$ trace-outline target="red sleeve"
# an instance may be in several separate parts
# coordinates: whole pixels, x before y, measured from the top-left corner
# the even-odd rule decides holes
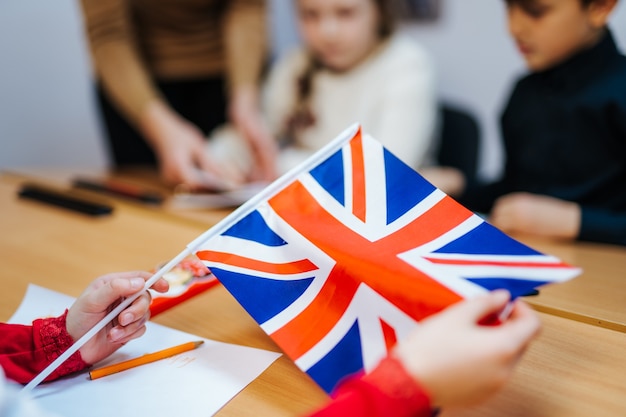
[[[72,345],[73,339],[67,332],[65,324],[67,310],[62,316],[55,318],[36,319],[31,326],[14,324],[0,323],[0,364],[8,378],[23,384],[28,383],[47,366]],[[46,378],[45,381],[53,380],[70,373],[78,371],[88,366],[82,359],[80,352],[76,352],[64,363]]]
[[[406,417],[430,417],[432,413],[429,397],[422,388],[406,371],[400,362],[391,356],[381,362],[370,374],[363,376],[355,376],[341,383],[338,388],[333,394],[333,400],[321,409],[310,415],[310,417],[379,417],[383,416]]]

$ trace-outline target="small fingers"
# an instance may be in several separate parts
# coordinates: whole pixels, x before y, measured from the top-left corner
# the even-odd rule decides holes
[[[149,309],[151,301],[151,297],[150,293],[146,291],[147,292],[142,293],[138,298],[118,315],[118,321],[119,325],[125,327],[131,325],[132,323],[141,319],[147,314],[149,314]]]
[[[149,273],[141,271],[117,273],[107,275],[100,278],[83,297],[85,308],[89,310],[93,313],[104,311],[111,305],[115,303],[121,298],[134,294],[141,290],[145,284],[145,280],[150,277]]]
[[[505,306],[510,299],[510,293],[505,290],[495,290],[487,294],[472,298],[459,305],[459,309],[464,309],[464,317],[465,317],[475,323],[483,321],[488,318],[492,317],[496,317]]]
[[[161,278],[155,282],[150,288],[160,293],[164,293],[168,291],[169,289],[169,282],[163,278]]]
[[[120,297],[131,295],[144,288],[145,284],[153,275],[151,273],[143,271],[135,271],[133,272],[128,272],[115,274],[115,275],[109,282],[112,291],[119,296],[116,299]],[[167,292],[169,289],[169,283],[163,278],[159,278],[150,288],[158,292]]]
[[[120,314],[117,325],[111,329],[108,334],[108,338],[115,343],[125,343],[128,341],[138,337],[145,332],[145,325],[148,321],[150,317],[149,305],[150,303],[150,298],[142,296],[130,307]],[[128,321],[124,325],[120,320]]]
[[[127,327],[115,327],[109,331],[109,338],[113,343],[120,344],[124,344],[143,335],[147,329],[145,324],[147,319],[143,320],[142,320],[131,325]]]
[[[521,343],[528,343],[541,332],[541,321],[539,317],[530,306],[529,306],[524,302],[520,300],[515,302],[513,310],[509,319],[504,324],[509,327],[513,337]]]

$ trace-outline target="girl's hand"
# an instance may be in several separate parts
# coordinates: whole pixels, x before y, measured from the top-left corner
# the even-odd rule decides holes
[[[153,274],[142,271],[131,272],[113,273],[102,276],[93,281],[77,299],[69,309],[66,320],[67,331],[74,340],[78,340],[120,303],[124,298],[143,290],[145,283]],[[149,319],[150,314],[149,309],[151,298],[148,291],[144,291],[141,295],[80,349],[81,356],[86,363],[93,364],[107,357],[129,341],[139,337],[145,333],[146,329],[145,324]],[[166,292],[170,286],[162,277],[151,288],[160,292]]]
[[[539,333],[540,322],[536,314],[523,302],[516,300],[511,315],[506,321],[497,325],[480,325],[480,321],[501,312],[511,297],[507,291],[497,290],[489,294],[460,302],[423,321],[407,340],[401,342],[393,353],[404,365],[406,369],[424,388],[430,394],[432,406],[439,407],[468,405],[482,401],[502,387],[511,375],[514,367],[532,339]]]

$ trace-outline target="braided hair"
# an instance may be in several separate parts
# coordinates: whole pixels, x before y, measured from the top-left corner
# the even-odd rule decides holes
[[[316,73],[323,67],[322,63],[309,53],[305,67],[301,74],[296,81],[296,101],[293,113],[287,118],[286,127],[286,135],[289,140],[293,140],[297,132],[312,126],[316,123],[316,118],[310,108],[310,100],[312,93],[313,81]],[[380,18],[378,31],[380,39],[386,39],[392,34],[395,27],[395,18],[392,7],[392,2],[388,0],[369,0],[374,2],[378,10]]]

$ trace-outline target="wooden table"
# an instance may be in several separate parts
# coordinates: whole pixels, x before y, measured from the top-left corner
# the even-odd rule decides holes
[[[583,271],[581,275],[570,281],[556,285],[548,285],[540,289],[540,295],[526,298],[528,302],[534,306],[536,310],[587,323],[619,331],[626,332],[626,247],[614,245],[574,242],[565,243],[552,241],[525,236],[515,236],[520,240],[539,251],[556,256],[569,264],[580,267]]]
[[[534,247],[586,269],[579,285],[590,288],[597,284],[597,292],[584,303],[585,289],[562,291],[571,297],[566,304],[558,294],[559,288],[569,284],[558,285],[529,300],[538,308],[543,304],[557,305],[541,315],[544,325],[543,333],[522,360],[510,384],[492,399],[478,407],[459,410],[445,410],[443,416],[494,416],[535,417],[626,416],[626,362],[623,357],[626,346],[626,333],[588,324],[587,316],[610,317],[618,324],[624,307],[616,310],[609,304],[620,300],[618,293],[624,294],[620,268],[624,253],[621,248],[598,245],[561,244],[522,238]],[[96,219],[16,198],[15,194],[22,177],[0,175],[0,252],[3,260],[0,275],[4,288],[0,305],[0,319],[6,320],[17,307],[28,284],[33,283],[75,296],[96,276],[113,271],[151,268],[179,253],[186,244],[210,226],[211,220],[161,211],[123,202],[115,202],[115,212],[111,217]],[[278,349],[224,288],[217,287],[157,316],[155,322],[212,339],[272,350]],[[219,416],[298,416],[323,403],[326,395],[284,355],[221,411]],[[577,313],[568,318],[566,307]]]
[[[626,363],[624,356],[626,345],[626,334],[612,330],[579,322],[556,316],[540,313],[543,324],[542,334],[531,346],[519,365],[513,377],[504,389],[479,406],[461,410],[446,410],[440,417],[588,417],[592,416],[615,417],[626,415]]]

